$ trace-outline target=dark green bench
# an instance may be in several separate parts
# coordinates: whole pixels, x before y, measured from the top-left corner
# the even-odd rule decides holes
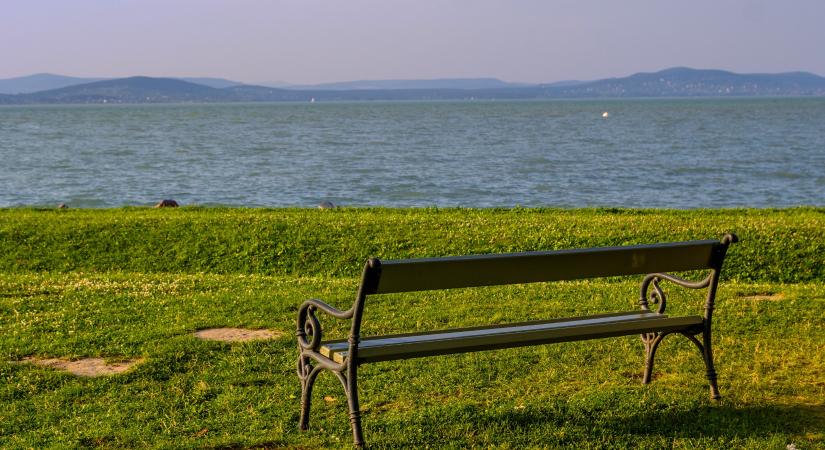
[[[304,431],[308,426],[312,388],[318,374],[324,370],[332,372],[343,385],[347,397],[354,444],[359,447],[364,445],[357,387],[357,372],[359,365],[372,362],[561,342],[640,334],[645,347],[646,359],[642,383],[649,384],[657,346],[666,335],[680,333],[696,345],[703,356],[712,399],[719,398],[711,347],[711,322],[718,281],[728,246],[738,240],[734,234],[728,234],[720,241],[710,240],[616,247],[384,261],[374,258],[367,260],[355,302],[349,310],[341,311],[317,299],[306,300],[299,309],[297,324],[299,351],[297,371],[302,387],[300,427]],[[391,335],[362,337],[360,332],[365,302],[368,296],[381,294],[631,275],[648,274],[642,279],[639,311],[595,315],[591,316]],[[708,290],[703,315],[671,317],[665,314],[666,297],[660,285],[663,280],[687,288]],[[324,341],[320,323],[315,314],[320,311],[338,319],[352,320],[349,339]],[[666,273],[697,270],[710,271],[702,281],[689,281]]]

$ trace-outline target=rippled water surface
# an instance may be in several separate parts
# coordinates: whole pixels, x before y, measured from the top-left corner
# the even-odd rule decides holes
[[[72,208],[152,204],[162,198],[172,198],[183,204],[216,204],[246,206],[315,206],[323,200],[342,205],[423,206],[562,206],[693,207],[825,205],[825,99],[706,99],[698,100],[636,100],[512,102],[371,102],[359,103],[0,107],[0,206],[69,204]]]

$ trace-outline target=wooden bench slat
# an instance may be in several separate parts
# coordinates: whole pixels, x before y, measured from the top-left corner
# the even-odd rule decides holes
[[[606,321],[613,320],[617,321],[626,320],[626,316],[633,315],[642,315],[645,317],[655,317],[660,316],[655,311],[649,310],[640,310],[638,311],[632,311],[605,313],[583,316],[579,316],[537,320],[530,321],[468,327],[464,327],[418,332],[373,336],[362,338],[359,347],[363,347],[366,342],[385,338],[418,337],[433,334],[443,334],[449,332],[463,332],[479,330],[484,331],[490,330],[491,332],[500,328],[510,328],[514,326],[525,326],[549,324],[562,322],[566,323],[589,319],[599,319],[606,318]],[[349,342],[345,339],[327,340],[325,345],[334,351],[346,350]]]
[[[715,240],[703,240],[661,244],[535,252],[381,261],[381,272],[378,284],[366,294],[378,294],[525,283],[664,272],[674,272],[709,268],[713,267],[715,251],[721,244]]]
[[[359,362],[368,362],[410,358],[434,355],[531,345],[643,333],[643,332],[681,329],[702,323],[702,317],[692,316],[671,318],[651,311],[636,311],[577,318],[517,323],[490,327],[478,327],[383,336],[363,339],[359,345],[358,358]],[[322,354],[340,363],[346,362],[348,343],[344,341],[330,341],[320,348]]]

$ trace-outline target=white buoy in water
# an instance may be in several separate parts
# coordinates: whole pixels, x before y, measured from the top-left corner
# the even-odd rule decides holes
[[[602,117],[604,118],[608,118],[609,117],[609,113],[605,111],[605,112],[602,113]]]

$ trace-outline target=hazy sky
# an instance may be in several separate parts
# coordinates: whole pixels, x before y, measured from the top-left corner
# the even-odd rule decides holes
[[[762,1],[758,0],[625,0],[621,1],[483,0],[326,0],[2,0],[0,7],[0,79],[45,71],[76,76],[217,76],[247,82],[280,81],[303,83],[364,79],[474,77],[495,77],[510,81],[536,82],[609,77],[679,66],[726,69],[741,72],[773,72],[803,70],[825,75],[825,0]]]

